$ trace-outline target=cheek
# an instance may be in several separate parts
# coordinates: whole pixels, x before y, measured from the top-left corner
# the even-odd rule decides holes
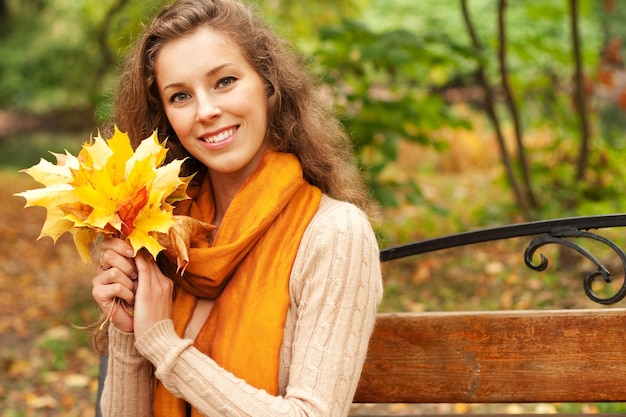
[[[255,115],[255,121],[259,128],[262,128],[263,131],[267,130],[269,118],[269,113],[270,111],[268,103],[264,103],[263,107],[258,105],[253,106],[253,111]]]
[[[191,126],[184,113],[176,111],[166,111],[165,114],[168,120],[170,125],[179,138],[184,138],[189,129],[189,126]]]

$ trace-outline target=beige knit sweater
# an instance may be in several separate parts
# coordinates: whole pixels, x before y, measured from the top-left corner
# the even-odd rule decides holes
[[[152,391],[151,382],[154,373],[173,394],[184,399],[206,416],[290,416],[327,417],[347,415],[359,379],[378,305],[382,296],[382,284],[377,243],[369,222],[362,212],[352,205],[324,196],[319,209],[303,236],[290,279],[290,293],[291,303],[286,321],[281,353],[279,378],[280,396],[273,396],[253,387],[222,368],[192,345],[192,341],[179,338],[175,333],[171,319],[158,322],[136,342],[133,335],[120,332],[111,325],[109,365],[101,403],[104,416],[151,416]]]

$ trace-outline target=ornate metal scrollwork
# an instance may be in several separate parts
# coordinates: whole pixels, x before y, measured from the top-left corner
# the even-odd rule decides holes
[[[536,236],[527,247],[524,257],[526,265],[533,270],[542,271],[548,267],[548,261],[544,255],[540,254],[540,264],[534,264],[532,259],[537,249],[545,245],[553,243],[563,245],[576,251],[591,261],[597,266],[597,270],[590,272],[584,279],[584,290],[587,296],[595,302],[606,305],[616,303],[626,297],[626,255],[622,249],[613,242],[599,235],[587,231],[591,229],[596,229],[618,227],[626,227],[626,213],[617,214],[573,217],[516,224],[472,231],[429,239],[384,249],[380,251],[380,260],[384,262],[392,260],[439,250],[478,243],[527,236]],[[596,294],[592,289],[592,285],[597,278],[602,277],[607,283],[612,281],[611,273],[597,258],[579,245],[567,240],[567,238],[588,238],[599,242],[609,247],[617,254],[621,261],[625,276],[621,288],[613,295],[609,297],[603,297]]]
[[[598,268],[588,273],[583,280],[584,291],[588,298],[595,302],[606,305],[614,304],[622,300],[626,295],[626,276],[620,288],[614,295],[607,297],[600,296],[594,292],[592,286],[596,279],[602,277],[606,283],[610,283],[612,280],[611,272],[607,269],[601,261],[580,245],[567,239],[568,238],[585,238],[597,241],[611,248],[621,260],[624,273],[626,274],[626,255],[622,249],[609,239],[591,232],[569,227],[560,227],[553,230],[547,235],[540,236],[533,239],[526,248],[524,256],[524,260],[527,266],[532,269],[538,271],[542,271],[546,269],[548,265],[548,259],[542,254],[540,254],[540,262],[537,264],[533,263],[533,258],[537,250],[541,247],[548,244],[558,244],[572,249],[591,261]]]

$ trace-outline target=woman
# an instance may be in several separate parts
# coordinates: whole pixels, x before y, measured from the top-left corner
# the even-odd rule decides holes
[[[188,191],[192,199],[177,204],[176,212],[217,226],[212,232],[192,241],[189,263],[183,275],[176,273],[176,260],[160,254],[157,262],[141,251],[134,259],[129,245],[120,239],[109,239],[102,243],[101,265],[94,279],[93,297],[106,314],[118,297],[135,310],[115,309],[108,331],[108,372],[101,401],[103,415],[162,416],[230,415],[235,416],[346,416],[359,379],[382,290],[376,239],[367,218],[368,197],[352,158],[349,140],[314,90],[309,76],[295,54],[243,5],[235,0],[182,0],[163,9],[147,28],[127,62],[119,84],[114,122],[136,140],[146,137],[156,128],[169,145],[169,158],[187,158],[185,174],[196,173]]]

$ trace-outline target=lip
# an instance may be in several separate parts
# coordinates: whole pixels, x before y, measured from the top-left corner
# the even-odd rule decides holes
[[[214,150],[221,149],[227,146],[234,141],[236,136],[239,129],[238,125],[234,126],[231,126],[221,129],[205,133],[199,138],[203,143],[204,146],[210,149]],[[219,141],[213,142],[208,138],[219,139]],[[228,135],[224,139],[219,136],[224,134]]]

